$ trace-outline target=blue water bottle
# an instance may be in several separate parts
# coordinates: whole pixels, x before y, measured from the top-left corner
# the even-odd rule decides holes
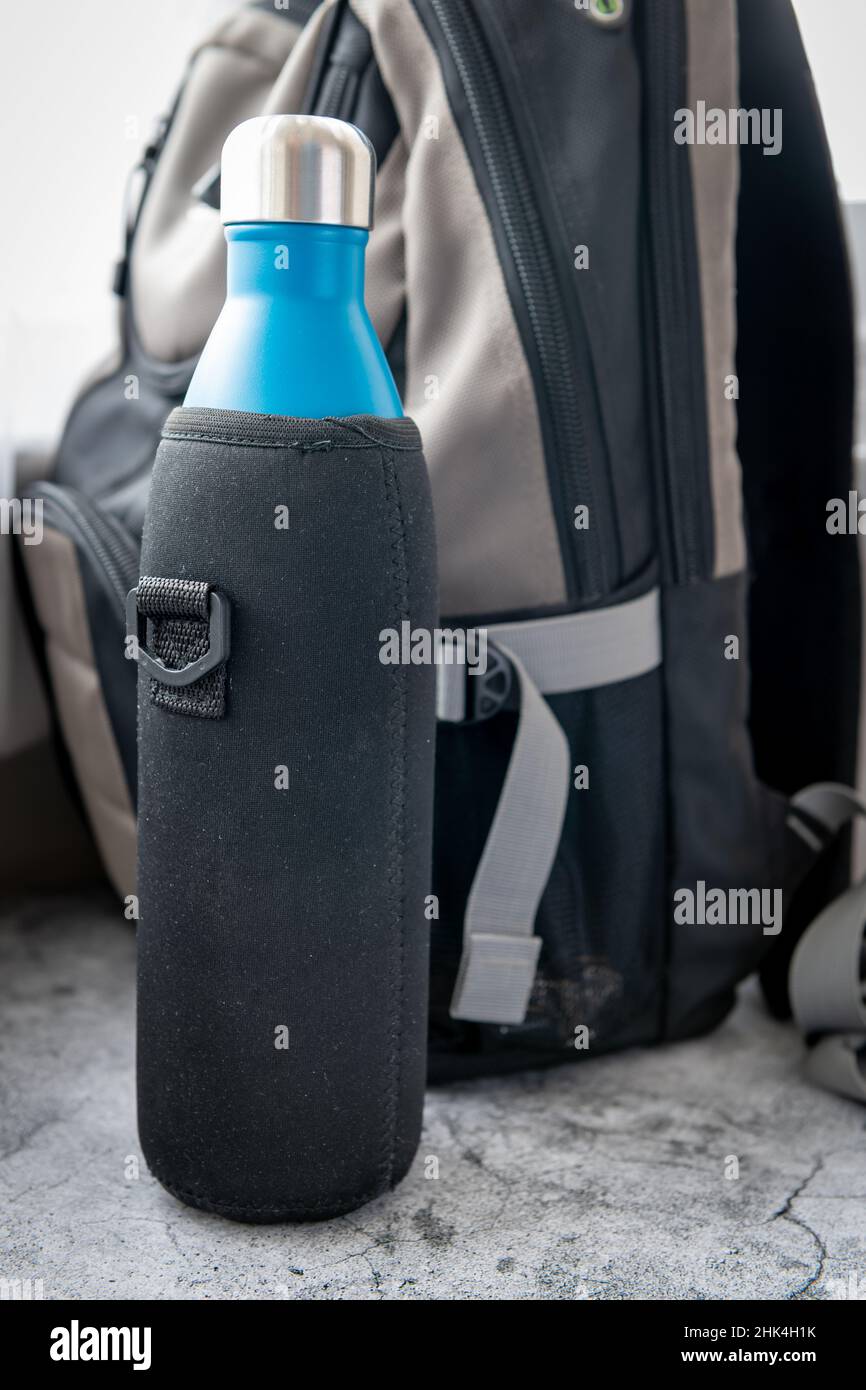
[[[221,169],[221,208],[228,248],[226,301],[202,354],[184,401],[185,405],[308,418],[370,414],[393,419],[403,414],[396,386],[364,304],[364,256],[372,219],[375,157],[371,144],[356,127],[333,118],[280,115],[250,119],[235,128],[224,144]]]
[[[374,153],[361,132],[337,120],[275,115],[248,121],[231,133],[224,147],[221,196],[228,248],[227,297],[183,403],[165,422],[150,487],[139,582],[126,604],[139,678],[137,1075],[139,1134],[150,1172],[180,1201],[231,1219],[253,1222],[320,1220],[347,1212],[391,1189],[408,1172],[420,1139],[426,1070],[429,920],[436,715],[434,666],[393,654],[392,636],[432,632],[438,620],[435,531],[430,487],[418,429],[404,411],[364,305],[364,255],[371,219]]]

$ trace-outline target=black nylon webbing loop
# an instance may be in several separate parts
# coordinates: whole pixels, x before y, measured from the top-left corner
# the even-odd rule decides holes
[[[178,669],[198,660],[208,652],[210,643],[209,611],[212,586],[206,582],[183,579],[142,576],[137,587],[137,611],[151,623],[150,644],[153,656],[170,668]],[[221,664],[188,685],[172,686],[155,678],[150,679],[151,703],[172,713],[207,719],[221,719],[225,713],[225,665]]]

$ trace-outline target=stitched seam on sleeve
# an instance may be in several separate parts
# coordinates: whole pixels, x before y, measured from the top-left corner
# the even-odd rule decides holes
[[[389,1082],[385,1112],[385,1129],[382,1165],[383,1181],[389,1187],[393,1186],[397,1136],[397,1124],[402,1066],[404,998],[405,990],[405,885],[404,874],[406,819],[407,757],[407,670],[401,663],[392,667],[388,720],[389,730],[389,818],[387,844],[389,898],[393,939],[390,998],[392,1002],[389,1024]],[[405,528],[397,469],[392,458],[383,450],[382,459],[385,490],[388,503],[392,580],[397,631],[409,617],[409,591]]]
[[[179,431],[164,429],[161,436],[165,440],[187,440],[195,442],[214,443],[243,447],[266,449],[288,450],[302,454],[351,450],[369,451],[374,448],[378,450],[387,449],[388,453],[416,453],[418,448],[417,440],[404,444],[397,442],[385,444],[359,427],[340,424],[341,428],[356,433],[363,442],[334,444],[331,440],[325,439],[315,445],[289,440],[268,441],[252,439],[241,436],[226,436],[195,431]]]

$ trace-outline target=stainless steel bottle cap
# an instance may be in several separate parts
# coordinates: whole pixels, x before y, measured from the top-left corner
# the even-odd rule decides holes
[[[298,115],[274,115],[249,119],[232,130],[223,146],[221,169],[221,216],[223,223],[272,221],[328,224],[364,228],[372,227],[375,153],[368,139],[355,126],[333,118]]]

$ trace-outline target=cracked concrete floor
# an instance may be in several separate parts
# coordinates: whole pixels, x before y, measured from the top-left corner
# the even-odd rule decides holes
[[[134,938],[108,899],[81,898],[19,902],[0,921],[0,1278],[41,1279],[45,1299],[376,1299],[815,1299],[866,1291],[866,1109],[811,1088],[799,1077],[800,1044],[793,1030],[769,1020],[752,985],[722,1029],[698,1042],[603,1058],[577,1066],[430,1092],[420,1157],[397,1192],[345,1218],[317,1226],[247,1228],[182,1207],[160,1189],[138,1160],[132,1086]],[[427,1156],[438,1158],[439,1178],[424,1176]],[[725,1178],[731,1155],[739,1160],[739,1179]]]

